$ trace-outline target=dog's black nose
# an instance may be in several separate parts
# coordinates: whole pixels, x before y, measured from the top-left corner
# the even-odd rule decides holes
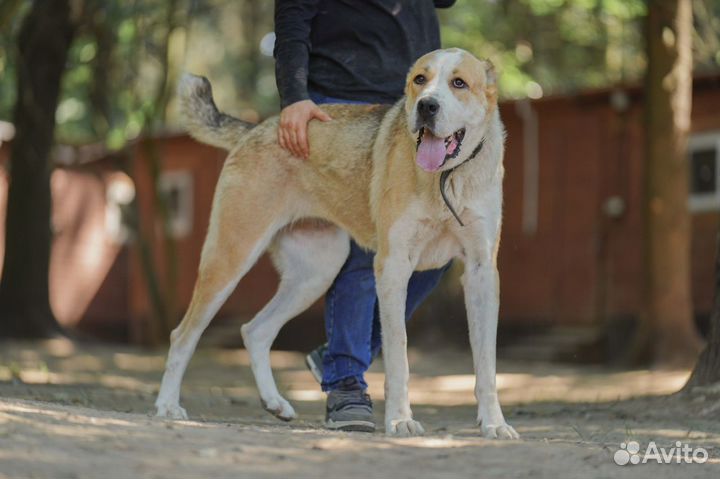
[[[422,120],[427,121],[431,120],[437,113],[440,107],[439,103],[433,98],[424,98],[418,102],[418,114]]]

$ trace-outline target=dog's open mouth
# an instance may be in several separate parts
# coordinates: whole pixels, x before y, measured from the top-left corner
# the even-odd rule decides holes
[[[456,157],[459,153],[465,134],[465,128],[461,128],[448,137],[443,138],[437,137],[427,128],[424,127],[419,130],[417,141],[417,150],[416,161],[422,169],[429,172],[433,172],[437,171],[449,160]]]

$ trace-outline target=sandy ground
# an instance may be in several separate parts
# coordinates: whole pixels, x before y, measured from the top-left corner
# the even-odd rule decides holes
[[[523,438],[519,441],[491,441],[480,438],[475,426],[470,355],[466,352],[411,352],[411,397],[416,418],[423,422],[428,433],[422,438],[392,439],[381,434],[332,433],[322,429],[324,398],[297,353],[275,352],[272,358],[279,384],[301,417],[289,425],[276,420],[260,409],[245,351],[201,350],[192,361],[185,383],[182,400],[192,419],[176,423],[151,417],[150,413],[162,370],[164,353],[114,346],[79,346],[62,340],[39,343],[3,343],[0,347],[0,478],[14,478],[345,477],[609,478],[720,478],[720,390],[706,390],[683,396],[667,396],[684,384],[688,371],[621,371],[542,364],[500,362],[498,383],[506,414]],[[621,441],[638,440],[643,450],[650,440],[669,448],[677,441],[708,450],[710,458],[706,464],[646,464],[619,466],[612,461]],[[379,421],[382,408],[382,367],[376,364],[369,378]]]

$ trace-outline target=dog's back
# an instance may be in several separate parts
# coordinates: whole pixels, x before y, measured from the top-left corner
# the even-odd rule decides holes
[[[371,217],[369,192],[373,170],[373,148],[382,120],[392,105],[329,104],[321,106],[332,118],[330,122],[311,121],[308,130],[310,153],[308,160],[296,158],[278,145],[277,132],[278,116],[273,116],[256,125],[248,123],[219,111],[214,103],[211,86],[206,78],[185,74],[180,82],[179,91],[181,110],[187,128],[191,135],[198,140],[230,151],[224,176],[235,176],[237,183],[254,182],[273,189],[302,190],[303,205],[297,204],[296,217],[319,217],[327,219],[349,231],[359,244],[372,248],[375,241],[375,230]],[[242,205],[260,210],[265,203]]]

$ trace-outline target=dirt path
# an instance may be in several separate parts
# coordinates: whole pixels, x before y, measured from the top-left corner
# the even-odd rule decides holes
[[[500,363],[499,388],[507,416],[523,437],[519,442],[490,441],[479,438],[475,429],[470,357],[467,353],[439,352],[424,354],[411,350],[412,394],[415,414],[429,432],[422,438],[390,439],[380,434],[330,433],[322,429],[323,397],[302,363],[300,354],[279,352],[272,355],[279,382],[301,416],[292,424],[279,423],[260,409],[244,351],[200,350],[191,364],[183,392],[184,404],[193,420],[173,423],[149,416],[162,368],[164,352],[150,352],[122,347],[77,346],[64,342],[3,344],[0,353],[0,478],[238,477],[471,477],[486,478],[563,477],[586,478],[644,477],[655,478],[720,478],[720,391],[703,391],[684,398],[662,396],[681,386],[688,372],[613,371],[542,364]],[[612,461],[621,441],[638,440],[643,450],[650,440],[669,448],[677,441],[707,449],[710,457],[706,464],[644,464],[620,467]],[[378,411],[382,411],[382,368],[376,366],[369,378]]]

